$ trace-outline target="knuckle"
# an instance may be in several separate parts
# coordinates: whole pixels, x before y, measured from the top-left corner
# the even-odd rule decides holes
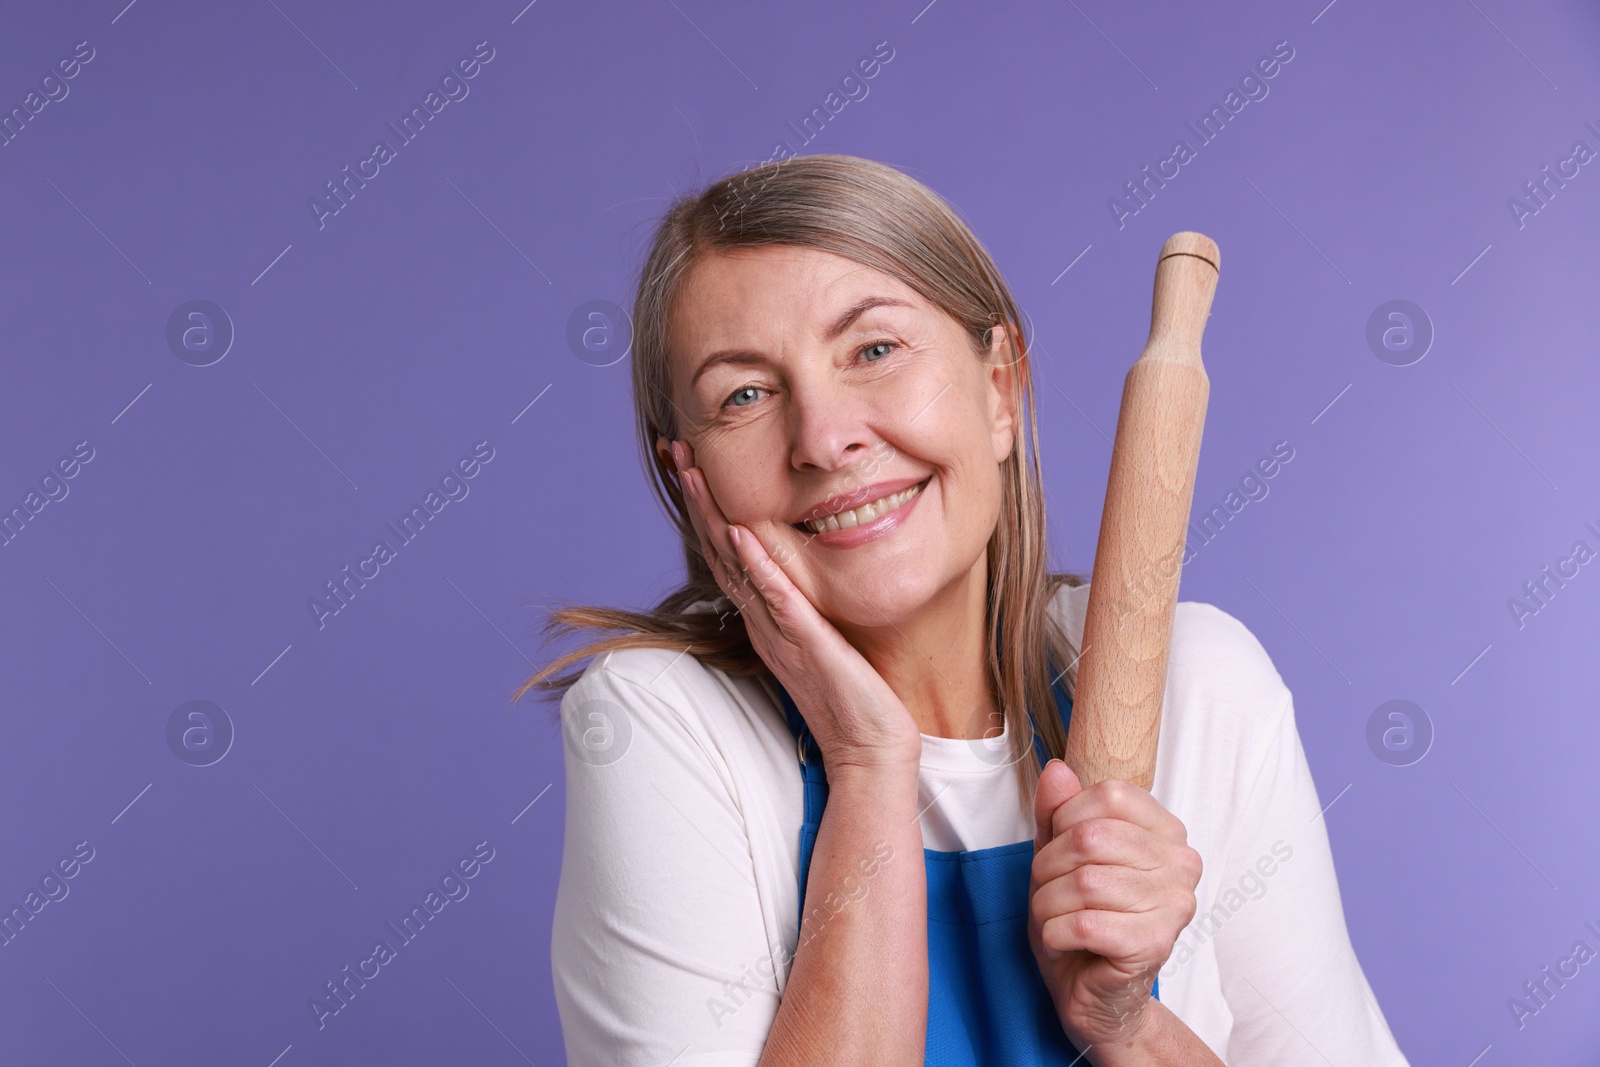
[[[1085,865],[1076,869],[1071,875],[1075,888],[1085,894],[1095,894],[1112,888],[1114,878],[1112,869],[1102,865]]]
[[[1098,943],[1104,931],[1102,921],[1091,912],[1081,910],[1064,917],[1065,925],[1071,936],[1081,943]]]
[[[1075,824],[1070,830],[1072,843],[1076,850],[1085,854],[1096,854],[1104,850],[1110,842],[1109,828],[1105,820],[1089,819]]]
[[[1179,866],[1191,887],[1199,882],[1204,870],[1203,858],[1197,850],[1186,845],[1180,853]]]
[[[1103,783],[1106,803],[1112,808],[1119,811],[1131,809],[1146,791],[1134,783],[1121,779],[1109,779]]]

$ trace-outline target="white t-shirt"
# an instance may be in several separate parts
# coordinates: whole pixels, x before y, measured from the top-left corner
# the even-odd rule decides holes
[[[567,799],[563,861],[552,929],[552,972],[569,1064],[748,1067],[758,1061],[796,949],[802,782],[795,740],[769,690],[756,679],[734,678],[683,653],[642,648],[597,656],[562,701]],[[1231,1067],[1406,1066],[1348,939],[1321,807],[1296,728],[1291,694],[1256,638],[1237,619],[1208,604],[1181,601],[1176,609],[1152,794],[1186,826],[1189,844],[1204,858],[1197,912],[1159,976],[1160,999]],[[1032,812],[1020,804],[1011,768],[983,742],[923,735],[919,785],[924,847],[944,851],[980,849],[1034,838]],[[1088,586],[1062,587],[1050,608],[1080,648]]]

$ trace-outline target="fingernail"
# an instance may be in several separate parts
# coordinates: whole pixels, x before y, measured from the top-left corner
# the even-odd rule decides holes
[[[738,526],[734,525],[730,525],[729,530],[730,538],[737,549],[741,543],[741,534]]]
[[[681,474],[683,467],[683,462],[680,442],[675,441],[671,443],[671,452],[675,470]]]

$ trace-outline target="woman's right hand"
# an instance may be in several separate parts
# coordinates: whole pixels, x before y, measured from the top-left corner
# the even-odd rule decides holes
[[[738,608],[753,648],[789,694],[804,717],[830,771],[851,766],[916,770],[921,754],[921,734],[914,719],[876,669],[804,595],[749,528],[727,522],[685,440],[671,445],[686,503],[704,555],[720,587]]]

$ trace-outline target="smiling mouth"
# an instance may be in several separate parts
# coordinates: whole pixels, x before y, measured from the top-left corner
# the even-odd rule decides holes
[[[866,525],[905,504],[921,492],[931,479],[931,478],[901,491],[860,506],[820,518],[790,524],[807,533],[818,534]]]

